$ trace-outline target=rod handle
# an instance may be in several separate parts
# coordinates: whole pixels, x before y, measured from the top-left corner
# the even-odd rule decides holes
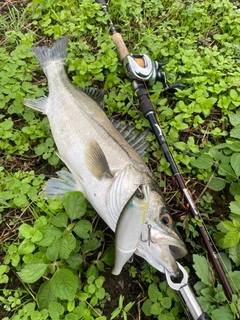
[[[112,36],[114,44],[115,44],[118,54],[120,61],[122,61],[128,54],[129,56],[129,52],[120,33],[114,33]]]

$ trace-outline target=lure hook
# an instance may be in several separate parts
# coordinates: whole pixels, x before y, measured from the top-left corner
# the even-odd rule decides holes
[[[149,247],[152,241],[152,243],[154,243],[151,238],[151,231],[152,225],[147,222],[144,224],[147,224],[148,231],[146,232],[148,232],[148,236],[147,239],[144,240],[142,234],[141,235],[141,241],[144,242],[148,242]]]

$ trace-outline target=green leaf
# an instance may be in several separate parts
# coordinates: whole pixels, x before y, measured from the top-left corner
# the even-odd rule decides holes
[[[89,295],[87,293],[81,292],[80,292],[77,297],[80,301],[84,301],[89,298]]]
[[[187,144],[190,149],[193,153],[197,153],[199,152],[199,148],[198,145],[195,144],[194,137],[190,136],[188,139]]]
[[[148,299],[145,301],[144,302],[142,306],[142,311],[144,312],[145,316],[151,316],[151,311],[152,301],[149,299]]]
[[[195,254],[193,255],[193,259],[194,263],[193,266],[195,270],[197,275],[202,282],[207,285],[211,286],[212,284],[211,278],[210,275],[208,263],[205,257],[203,257]]]
[[[208,312],[212,304],[210,301],[211,301],[210,298],[210,297],[199,296],[201,297],[197,297],[199,298],[197,299],[203,310],[203,311]]]
[[[95,285],[93,284],[89,284],[87,287],[87,292],[91,295],[93,295],[95,293],[96,289]]]
[[[221,252],[217,255],[219,255],[219,261],[221,261],[224,267],[225,272],[227,273],[228,271],[232,271],[232,264],[230,258],[223,252]],[[222,288],[221,289],[222,291]]]
[[[84,241],[83,246],[82,244],[81,249],[82,253],[85,253],[89,251],[93,251],[100,247],[101,246],[101,242],[95,237],[88,239]]]
[[[38,242],[37,243],[38,246],[48,247],[49,246],[55,241],[60,239],[62,235],[62,233],[59,229],[54,226],[50,225],[44,225],[40,230],[43,235],[43,239]]]
[[[170,298],[168,297],[164,297],[160,300],[162,305],[165,309],[170,309],[170,308],[172,304],[172,302]]]
[[[47,248],[46,253],[47,260],[48,259],[51,261],[56,261],[58,258],[59,253],[60,249],[60,241],[58,240],[59,241],[55,241]]]
[[[54,302],[50,302],[48,309],[50,315],[52,319],[56,319],[56,320],[60,318],[61,314],[62,316],[64,312],[64,307],[59,303],[55,301]]]
[[[50,281],[50,284],[51,290],[56,297],[62,300],[66,300],[70,301],[74,299],[78,287],[79,281],[77,277],[69,270],[65,269],[61,269],[57,271],[56,271]]]
[[[66,228],[68,224],[68,217],[66,213],[64,212],[62,212],[57,215],[52,217],[51,219],[51,223],[55,226],[61,228],[59,227],[63,227]]]
[[[239,243],[240,237],[240,233],[237,229],[236,231],[231,231],[226,234],[224,238],[224,248],[230,248],[235,246]]]
[[[43,234],[38,230],[34,228],[34,231],[31,238],[31,241],[35,243],[41,240],[42,240],[43,236]]]
[[[5,265],[0,265],[0,275],[4,275],[2,274],[6,273],[10,270],[9,266]]]
[[[240,184],[236,183],[231,183],[230,187],[230,191],[231,195],[235,196],[240,194]]]
[[[234,100],[238,101],[238,93],[235,91],[237,90],[231,89],[229,93],[230,97]]]
[[[26,239],[31,239],[33,231],[33,227],[27,224],[23,224],[19,227],[19,231],[20,235]]]
[[[221,223],[224,227],[226,230],[231,231],[236,231],[237,229],[237,227],[230,221],[225,220],[227,221],[222,221]]]
[[[80,220],[80,221],[76,223],[73,230],[80,238],[84,239],[88,239],[89,237],[89,232],[91,231],[92,227],[91,223],[89,221],[85,220]]]
[[[201,294],[208,299],[210,299],[214,293],[214,288],[210,286],[208,286],[206,287],[201,290]]]
[[[240,139],[240,124],[236,125],[230,132],[230,136],[234,138]]]
[[[216,289],[214,290],[216,291],[215,296],[216,301],[221,302],[225,304],[227,301],[227,299],[224,291],[222,285],[218,284]]]
[[[219,164],[218,173],[220,175],[225,176],[231,179],[230,180],[230,181],[233,180],[233,181],[237,179],[237,177],[234,172],[232,168],[229,163],[221,162],[220,166]]]
[[[101,260],[109,266],[113,267],[115,260],[115,247],[113,246],[111,246],[107,248],[104,253]]]
[[[26,239],[31,239],[32,242],[35,242],[39,241],[43,238],[43,234],[38,230],[34,228],[27,224],[23,224],[19,227],[19,231],[20,235]]]
[[[238,125],[239,123],[240,125],[240,112],[238,111],[237,110],[235,114],[230,114],[229,117],[230,123],[234,126]]]
[[[226,142],[226,146],[231,149],[231,150],[235,152],[239,152],[240,150],[240,141],[238,141],[230,139],[228,140],[227,138]]]
[[[75,249],[76,245],[76,240],[72,233],[66,233],[60,240],[60,244],[59,257],[63,259],[68,259],[71,252]]]
[[[27,239],[23,240],[20,244],[18,248],[18,254],[20,255],[24,255],[29,254],[33,252],[35,248],[35,245],[29,240],[25,240]]]
[[[64,320],[79,320],[78,316],[76,314],[72,313],[68,313],[65,317]]]
[[[153,303],[150,310],[151,312],[151,314],[155,315],[159,315],[161,313],[162,309],[160,306],[161,305],[157,302],[155,303]]]
[[[81,255],[78,253],[71,253],[68,259],[66,259],[66,261],[71,268],[72,269],[78,269],[79,266],[83,263],[83,259]]]
[[[148,289],[148,295],[152,302],[156,302],[162,298],[162,294],[158,289],[156,285],[152,284],[151,284]]]
[[[67,308],[68,312],[72,312],[74,310],[75,306],[75,300],[71,300],[73,301],[68,301],[67,306]]]
[[[86,278],[89,278],[90,276],[94,276],[95,279],[97,279],[99,275],[99,273],[97,267],[95,265],[91,265],[88,269],[86,273]]]
[[[111,316],[110,320],[114,319],[115,318],[120,314],[121,310],[120,308],[116,308],[111,314]]]
[[[220,191],[224,189],[226,185],[226,181],[220,178],[215,177],[214,176],[208,186],[211,189],[215,191]]]
[[[229,251],[229,256],[231,259],[236,265],[238,268],[240,265],[240,243],[239,243],[235,246],[230,248]]]
[[[214,162],[213,161],[212,157],[208,154],[204,154],[199,157],[199,158],[194,161],[192,165],[200,169],[207,169],[211,168]]]
[[[101,288],[102,287],[105,280],[106,279],[102,276],[101,276],[97,278],[95,282],[97,288]]]
[[[222,319],[227,320],[233,320],[233,315],[229,307],[227,305],[225,306],[221,306],[211,312],[211,316],[212,320],[218,320]]]
[[[86,202],[84,197],[82,193],[80,192],[70,192],[65,195],[63,203],[64,207],[69,218],[73,221],[73,220],[81,218],[85,213],[86,211]]]
[[[135,303],[136,302],[129,302],[124,308],[125,311],[127,312],[132,308]]]
[[[36,296],[37,302],[40,309],[48,309],[49,304],[57,299],[53,293],[52,292],[50,286],[50,282],[49,280],[47,281],[41,285]]]
[[[10,269],[9,267],[5,265],[1,265],[0,268],[0,284],[7,283],[8,283],[9,279],[9,277],[4,273],[7,273]]]
[[[230,161],[231,165],[235,172],[238,178],[240,175],[240,153],[235,153],[231,156]]]
[[[237,215],[240,215],[240,200],[236,200],[238,201],[231,201],[229,206],[231,213],[233,213]]]
[[[103,288],[99,288],[96,292],[95,294],[97,298],[101,300],[104,299],[105,295],[105,289]]]
[[[47,268],[47,264],[45,264],[41,261],[39,259],[33,258],[29,263],[25,265],[21,271],[16,273],[20,276],[20,277],[23,282],[28,283],[33,283],[35,282],[43,276]]]
[[[174,142],[174,147],[182,151],[186,150],[186,143],[184,142],[176,142],[175,144]]]

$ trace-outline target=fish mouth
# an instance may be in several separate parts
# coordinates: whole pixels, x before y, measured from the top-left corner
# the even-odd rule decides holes
[[[151,224],[148,224],[143,227],[142,237],[137,249],[136,254],[142,257],[150,263],[154,267],[158,270],[164,273],[166,269],[171,275],[175,276],[179,273],[179,269],[176,260],[183,257],[187,254],[187,251],[184,243],[178,235],[174,230],[166,230],[166,227],[155,223]]]
[[[187,251],[184,243],[181,239],[177,238],[174,238],[165,233],[160,234],[159,232],[157,237],[152,236],[151,239],[152,242],[162,248],[164,247],[164,248],[168,250],[170,254],[175,258],[173,259],[179,259],[183,257],[187,254]]]

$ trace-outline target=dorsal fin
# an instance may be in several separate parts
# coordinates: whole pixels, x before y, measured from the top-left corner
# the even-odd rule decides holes
[[[111,117],[109,118],[112,123],[119,132],[134,149],[139,155],[141,157],[143,157],[147,152],[146,150],[149,145],[149,144],[146,140],[151,133],[148,130],[143,132],[138,132],[140,131],[136,130],[134,125],[128,125],[124,122],[123,121],[119,121]],[[104,93],[105,93],[103,89],[101,90],[90,87],[78,87],[80,90],[89,96],[93,99],[99,104],[102,109],[104,109]]]
[[[77,88],[86,94],[98,103],[103,110],[104,108],[104,96],[105,92],[102,88],[101,90],[93,88],[94,87],[79,87]]]
[[[138,132],[140,131],[136,130],[134,125],[128,125],[124,122],[123,121],[119,121],[113,118],[110,118],[110,120],[114,126],[125,139],[134,149],[140,156],[141,157],[143,157],[147,152],[146,150],[150,143],[146,140],[151,133],[147,130],[143,132]]]

